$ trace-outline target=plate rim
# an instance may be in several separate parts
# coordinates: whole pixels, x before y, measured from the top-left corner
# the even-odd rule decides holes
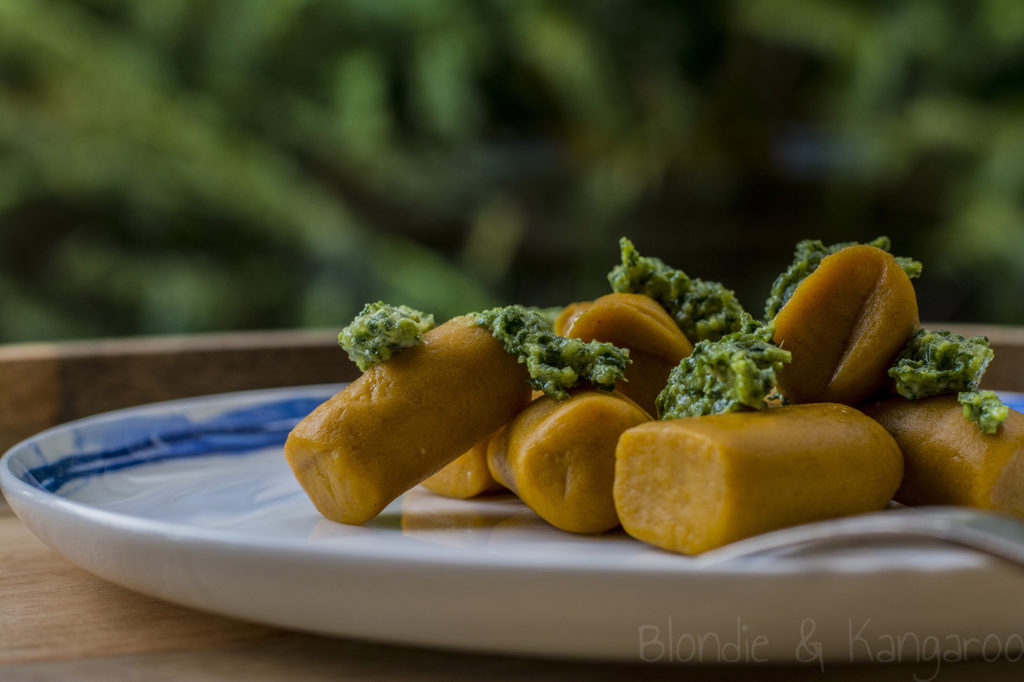
[[[493,653],[585,659],[652,662],[637,636],[642,628],[667,626],[670,639],[673,620],[697,633],[726,637],[744,622],[772,639],[766,658],[746,662],[792,663],[797,627],[808,614],[819,618],[823,631],[821,663],[849,663],[839,629],[843,608],[884,628],[946,628],[962,637],[994,627],[1007,642],[1017,634],[1019,618],[1002,612],[1007,589],[1024,590],[1024,581],[989,557],[932,567],[875,560],[844,567],[843,561],[812,562],[790,561],[701,565],[692,558],[653,548],[658,560],[649,564],[593,562],[593,554],[557,551],[571,559],[553,561],[550,553],[531,551],[521,557],[427,544],[356,547],[341,538],[324,541],[253,534],[155,519],[99,508],[22,481],[10,468],[15,453],[31,447],[37,440],[87,424],[204,401],[222,402],[212,413],[283,396],[337,390],[339,383],[210,394],[124,408],[55,426],[15,445],[0,460],[0,483],[14,511],[30,531],[75,564],[114,584],[183,606],[290,629],[397,644]],[[492,590],[484,610],[466,598],[441,618],[449,627],[434,628],[437,597],[422,591],[423,584],[456,584],[464,578]],[[976,581],[963,593],[982,598],[968,610],[975,620],[965,623],[963,613],[935,612],[934,596],[983,575],[994,580]],[[248,590],[278,591],[281,576],[300,580],[282,592],[307,611],[279,611],[273,596],[252,597]],[[351,579],[346,591],[329,596],[308,594],[327,580],[334,592],[339,574]],[[388,585],[393,604],[380,603],[380,570],[403,582]],[[889,612],[889,603],[906,594],[921,612]],[[156,571],[169,556],[177,560],[168,576]],[[85,542],[75,533],[84,527],[96,530],[96,538]],[[504,619],[495,619],[492,600],[507,606]],[[933,573],[924,582],[929,599],[915,597],[925,573]],[[264,558],[263,570],[252,571],[250,557]],[[697,658],[694,663],[730,664],[736,661]],[[528,601],[539,585],[547,600]],[[340,618],[332,607],[351,609]],[[620,610],[625,603],[634,608],[625,615]],[[670,656],[655,662],[679,663]]]

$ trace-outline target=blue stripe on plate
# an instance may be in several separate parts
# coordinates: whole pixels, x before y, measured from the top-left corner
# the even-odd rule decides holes
[[[1004,403],[1012,409],[1020,412],[1024,412],[1024,394],[1002,394],[1001,392],[1000,396]]]
[[[69,455],[50,463],[30,469],[20,477],[24,482],[50,492],[55,492],[71,481],[142,464],[214,454],[240,454],[264,448],[282,445],[293,426],[324,401],[323,397],[311,398],[298,398],[256,405],[227,412],[207,420],[194,422],[181,415],[170,415],[128,418],[109,424],[103,435],[107,441],[102,449]]]

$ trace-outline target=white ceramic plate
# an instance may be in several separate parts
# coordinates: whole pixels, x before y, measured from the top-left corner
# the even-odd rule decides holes
[[[882,543],[812,552],[781,552],[712,566],[642,545],[618,531],[594,538],[554,530],[509,495],[466,501],[444,499],[416,487],[362,528],[323,520],[294,480],[280,448],[291,425],[339,388],[335,385],[227,394],[122,410],[50,429],[16,446],[0,462],[0,484],[12,508],[35,534],[81,567],[125,587],[190,607],[302,630],[383,641],[470,650],[594,658],[710,663],[796,661],[907,660],[951,660],[966,654],[1014,653],[1024,649],[1024,570],[967,550],[926,543]],[[1007,395],[1020,408],[1023,397]]]

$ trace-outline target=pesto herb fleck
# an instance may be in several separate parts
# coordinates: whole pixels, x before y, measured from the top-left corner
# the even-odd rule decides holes
[[[529,310],[534,311],[541,315],[541,316],[550,327],[554,328],[555,322],[565,307],[561,306],[544,307],[528,306],[524,306]]]
[[[765,306],[765,319],[772,320],[793,295],[798,286],[811,274],[815,271],[825,257],[835,253],[846,247],[857,245],[857,242],[845,242],[826,246],[819,240],[801,240],[796,246],[793,261],[787,269],[777,277],[773,284]],[[923,267],[921,263],[907,257],[896,257],[897,262],[911,279],[920,277]],[[866,244],[882,249],[888,253],[891,249],[891,240],[884,235]]]
[[[776,382],[776,375],[791,358],[790,352],[781,349],[772,342],[774,331],[773,326],[760,324],[747,315],[743,330],[732,333],[714,341],[707,340],[698,342],[690,356],[684,358],[670,374],[667,385],[655,400],[659,419],[670,419],[752,409],[762,409]]]
[[[361,312],[338,334],[338,343],[347,352],[350,359],[363,371],[379,363],[386,361],[396,352],[404,348],[414,346],[422,342],[422,334],[434,327],[434,316],[403,306],[394,306],[379,302],[366,304]]]
[[[920,329],[912,335],[887,374],[896,381],[896,391],[905,398],[916,399],[947,393],[976,390],[987,367],[994,355],[985,337],[967,338],[948,331]]]
[[[897,263],[904,271],[910,279],[916,279],[921,277],[923,270],[923,264],[919,261],[913,259],[909,257],[900,256],[896,256],[895,259]]]
[[[473,316],[474,324],[489,328],[493,335],[504,343],[505,349],[527,365],[530,386],[558,399],[566,399],[568,390],[584,379],[602,390],[612,390],[618,380],[622,379],[629,360],[628,351],[607,343],[594,341],[586,343],[578,339],[557,336],[544,315],[537,311],[522,306],[515,305],[488,310]]]
[[[742,328],[745,312],[732,291],[726,288],[721,283],[691,278],[682,271],[670,267],[657,257],[641,257],[630,240],[624,237],[620,241],[621,263],[608,272],[608,280],[614,293],[635,293],[644,294],[657,301],[672,316],[679,327],[691,342],[719,339]]]
[[[963,413],[964,417],[976,423],[980,431],[987,434],[992,434],[996,433],[1000,425],[1007,417],[1009,413],[1009,407],[1002,402],[994,391],[987,390],[978,392],[959,392],[957,399],[963,407]]]

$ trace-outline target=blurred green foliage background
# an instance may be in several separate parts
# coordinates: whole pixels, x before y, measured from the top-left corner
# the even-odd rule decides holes
[[[892,236],[896,253],[923,259],[926,273],[917,283],[923,319],[1024,323],[1024,2],[1016,0],[853,0],[592,1],[500,0],[0,0],[0,341],[280,327],[341,327],[366,301],[378,299],[420,307],[442,318],[506,301],[548,306],[607,293],[605,274],[616,261],[619,235],[695,276],[723,281],[758,315],[772,280],[788,263],[795,241],[809,236],[831,242]]]

